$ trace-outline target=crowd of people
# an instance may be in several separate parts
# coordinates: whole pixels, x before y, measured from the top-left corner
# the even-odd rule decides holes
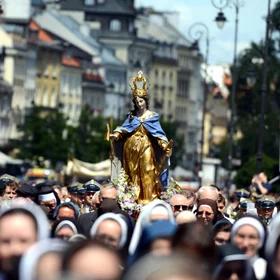
[[[278,197],[271,195],[271,188],[264,173],[253,176],[251,188],[236,190],[231,194],[226,193],[216,185],[202,186],[197,190],[179,190],[171,195],[167,200],[155,199],[143,206],[141,210],[130,213],[123,210],[118,202],[118,187],[111,183],[100,184],[93,180],[82,184],[77,182],[67,186],[61,186],[52,181],[30,182],[20,182],[12,176],[5,174],[0,177],[0,279],[41,280],[71,279],[84,280],[116,280],[120,279],[175,280],[223,280],[280,279],[280,237],[280,218]]]

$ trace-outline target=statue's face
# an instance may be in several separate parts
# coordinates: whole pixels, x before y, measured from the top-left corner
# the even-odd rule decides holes
[[[139,110],[145,110],[146,108],[146,103],[145,99],[140,97],[136,96],[135,101],[136,105]]]

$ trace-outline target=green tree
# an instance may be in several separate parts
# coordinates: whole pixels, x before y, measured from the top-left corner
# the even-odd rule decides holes
[[[66,119],[60,110],[56,108],[52,109],[35,106],[34,105],[26,115],[23,124],[19,126],[19,130],[22,134],[22,136],[18,142],[18,147],[20,150],[20,157],[35,160],[41,157],[43,157],[50,160],[53,165],[55,165],[57,161],[66,161],[68,154],[68,149],[69,143],[67,137],[67,130]]]
[[[109,156],[109,144],[106,140],[105,142],[106,125],[108,121],[107,119],[102,117],[103,116],[94,117],[93,113],[89,107],[85,106],[82,110],[77,128],[74,129],[71,134],[72,141],[72,152],[75,157],[83,161],[92,162],[98,162],[108,158]]]

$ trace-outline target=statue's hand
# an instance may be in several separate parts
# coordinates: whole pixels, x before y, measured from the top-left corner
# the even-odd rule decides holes
[[[110,135],[110,139],[113,141],[117,141],[120,137],[120,133],[116,132],[115,133],[111,133]]]
[[[165,149],[166,158],[167,157],[171,157],[172,153],[172,148],[168,147]]]
[[[166,157],[171,157],[172,153],[173,140],[172,142],[172,140],[169,142],[163,142],[161,143],[163,151],[165,152]]]

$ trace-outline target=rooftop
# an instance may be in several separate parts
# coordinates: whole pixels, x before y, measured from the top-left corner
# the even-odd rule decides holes
[[[80,26],[76,21],[71,18],[67,16],[62,15],[56,11],[46,11],[34,17],[34,19],[42,28],[58,37],[70,43],[80,49],[93,56],[98,56],[99,52],[99,47],[98,43],[94,40],[89,41],[84,34],[81,33]]]
[[[137,29],[137,33],[140,38],[150,39],[154,41],[158,41],[162,43],[174,44],[188,46],[188,48],[191,44],[180,32],[168,19],[164,14],[156,14],[150,13],[152,14],[139,15],[136,20],[135,24]]]
[[[115,57],[113,50],[109,49],[109,48],[99,44],[90,34],[90,29],[85,25],[81,25],[71,17],[62,14],[57,11],[45,11],[45,12],[36,16],[34,20],[44,29],[49,32],[80,49],[85,52],[94,57],[101,56],[102,62],[105,64],[123,65],[123,63]]]

